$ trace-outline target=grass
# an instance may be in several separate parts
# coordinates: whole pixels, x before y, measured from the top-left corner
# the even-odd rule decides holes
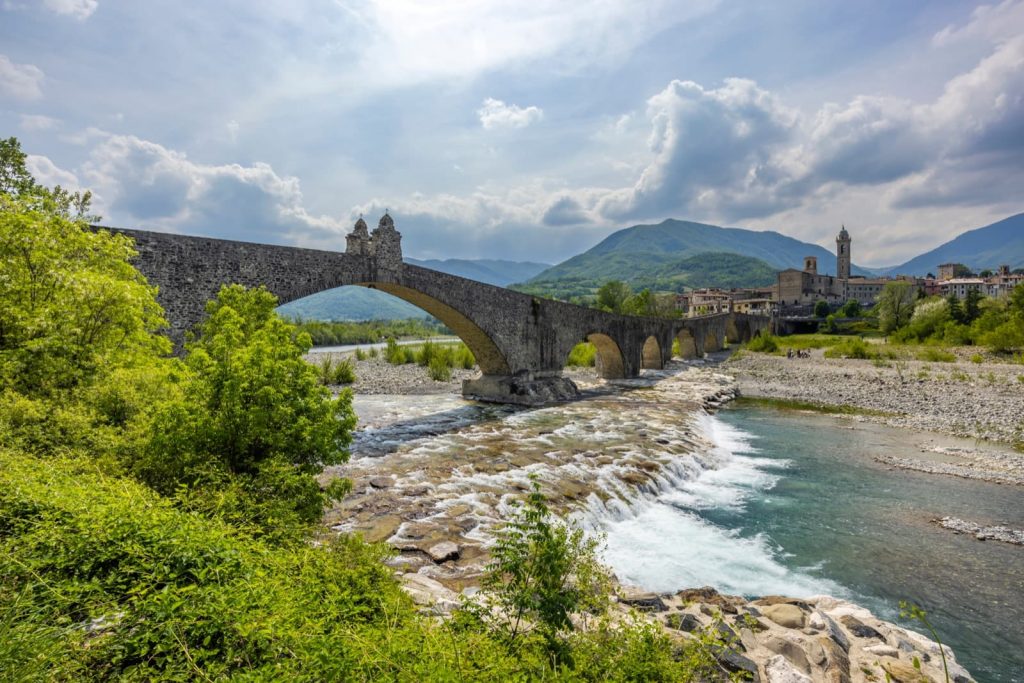
[[[848,405],[832,405],[793,399],[788,399],[740,396],[731,403],[738,407],[748,407],[765,408],[778,410],[807,411],[833,415],[862,415],[880,417],[891,417],[896,415],[895,413]]]
[[[320,382],[325,385],[340,385],[353,383],[356,379],[354,368],[352,361],[348,359],[344,359],[335,361],[330,354],[326,354],[319,362],[317,369],[318,369]]]
[[[401,346],[393,338],[389,338],[383,356],[389,364],[398,365],[415,363],[427,369],[429,376],[436,381],[450,381],[453,368],[472,369],[476,364],[476,360],[472,352],[464,343],[452,344],[445,344],[428,341],[418,346]]]

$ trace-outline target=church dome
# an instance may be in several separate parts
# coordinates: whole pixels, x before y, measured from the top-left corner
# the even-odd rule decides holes
[[[850,239],[849,234],[844,225],[843,225],[837,239],[846,240]]]
[[[385,213],[381,218],[378,225],[378,229],[394,229],[394,224],[393,220],[389,214]]]

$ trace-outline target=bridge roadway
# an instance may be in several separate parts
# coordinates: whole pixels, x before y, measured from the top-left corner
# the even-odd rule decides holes
[[[203,319],[205,302],[215,297],[222,284],[236,283],[252,287],[263,285],[284,303],[336,287],[352,285],[381,290],[420,307],[444,323],[467,344],[476,357],[483,376],[463,382],[463,394],[469,398],[530,405],[576,397],[578,389],[561,373],[570,350],[581,341],[591,341],[597,348],[597,372],[606,379],[636,377],[642,368],[662,368],[672,355],[672,341],[678,338],[683,356],[691,359],[722,348],[726,339],[743,342],[770,326],[766,317],[729,313],[674,320],[620,315],[526,294],[401,262],[400,237],[387,214],[370,238],[361,219],[349,239],[346,253],[116,228],[102,228],[133,238],[138,253],[134,265],[154,284],[170,325],[170,337],[180,345],[186,331]]]

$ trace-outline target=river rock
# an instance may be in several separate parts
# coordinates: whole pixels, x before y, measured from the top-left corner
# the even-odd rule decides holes
[[[881,666],[893,681],[899,683],[934,683],[933,679],[907,663],[893,659],[887,659],[880,662]]]
[[[794,668],[787,658],[781,655],[777,655],[769,660],[765,666],[766,679],[767,683],[812,683],[812,679],[808,676]]]
[[[394,481],[391,477],[381,476],[373,477],[369,480],[370,486],[377,489],[385,489],[390,488],[394,485]]]
[[[427,553],[435,563],[441,563],[450,560],[457,560],[460,556],[460,548],[456,543],[449,541],[443,541],[429,547]]]
[[[863,648],[865,652],[881,657],[887,657],[898,658],[899,654],[899,650],[893,646],[883,643],[868,645]]]
[[[797,667],[805,673],[810,673],[811,669],[811,665],[807,655],[804,650],[799,644],[777,635],[770,635],[761,643],[767,649],[783,657],[792,665]]]
[[[855,617],[851,615],[844,615],[839,618],[839,620],[847,630],[855,636],[861,638],[872,638],[884,641],[884,637],[875,629],[865,624]]]
[[[842,628],[830,617],[819,610],[817,610],[811,614],[810,624],[811,626],[827,632],[830,638],[840,646],[844,651],[848,651],[850,646],[849,640]]]
[[[617,599],[619,602],[644,612],[662,612],[668,609],[660,595],[648,592],[634,592],[628,591]]]
[[[805,616],[801,609],[795,605],[784,603],[763,606],[760,610],[764,616],[779,625],[787,628],[798,629],[803,627],[805,622]]]
[[[438,606],[444,611],[449,611],[459,605],[458,596],[439,582],[424,575],[416,573],[406,573],[401,576],[402,587],[410,596],[414,603],[423,606]]]
[[[748,675],[747,680],[751,680],[755,683],[759,682],[760,678],[757,664],[752,660],[734,651],[727,648],[721,648],[715,652],[715,657],[722,666],[731,672],[737,673],[746,672]]]
[[[827,683],[850,683],[850,660],[845,650],[830,637],[819,637],[818,641],[826,655],[826,662],[823,680]]]
[[[363,539],[368,543],[373,543],[385,541],[392,536],[402,524],[402,518],[396,515],[386,515],[375,519],[370,522],[372,526],[362,530]]]
[[[702,625],[700,621],[693,615],[688,613],[676,613],[666,615],[665,622],[668,627],[679,631],[690,632],[700,629]]]

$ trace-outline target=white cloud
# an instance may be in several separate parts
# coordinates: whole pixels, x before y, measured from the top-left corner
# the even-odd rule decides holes
[[[932,45],[939,47],[944,47],[961,42],[980,39],[988,43],[997,42],[1021,35],[1024,30],[1024,0],[1005,0],[998,4],[983,4],[975,8],[972,12],[970,21],[962,26],[948,25],[932,37]]]
[[[22,114],[20,117],[20,127],[24,130],[29,132],[51,130],[59,126],[61,122],[57,119],[43,115]]]
[[[477,111],[482,127],[487,130],[503,128],[523,128],[543,118],[543,111],[539,107],[531,106],[523,108],[513,104],[507,104],[500,100],[486,97],[481,108]]]
[[[117,223],[245,240],[308,243],[325,234],[340,234],[340,222],[328,217],[310,215],[305,208],[298,178],[277,175],[269,164],[257,162],[247,166],[236,164],[211,165],[192,162],[185,154],[134,136],[104,134],[82,169],[98,196],[97,208]]]
[[[59,185],[65,189],[74,191],[82,189],[77,176],[73,173],[57,166],[48,157],[29,154],[26,158],[26,167],[34,178],[41,184],[47,187]]]
[[[558,55],[561,68],[572,69],[597,62],[614,62],[647,38],[664,29],[669,20],[682,21],[702,15],[715,6],[717,0],[695,0],[683,8],[665,0],[636,3],[629,0],[581,0],[573,3],[560,0],[536,0],[526,3],[509,0],[372,0],[359,7],[336,0],[363,28],[367,43],[358,69],[373,76],[367,81],[376,84],[407,84],[435,78],[461,78],[523,62]]]
[[[0,92],[15,99],[24,100],[32,100],[40,98],[42,94],[41,86],[44,79],[44,72],[32,64],[18,64],[10,60],[6,55],[0,54]]]
[[[70,16],[80,20],[85,20],[95,12],[98,7],[98,0],[44,0],[44,5],[52,11],[58,14]]]

